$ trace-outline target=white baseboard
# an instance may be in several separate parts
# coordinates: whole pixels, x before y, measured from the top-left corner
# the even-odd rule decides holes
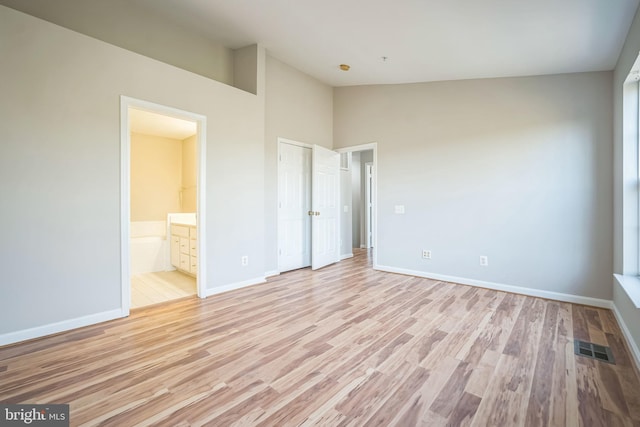
[[[221,293],[254,285],[265,283],[266,281],[265,277],[259,277],[244,281],[230,284],[218,287],[207,289],[205,289],[205,296],[210,296]]]
[[[276,270],[271,271],[265,272],[265,278],[273,277],[276,276],[280,275],[280,272]]]
[[[449,282],[507,292],[548,299],[610,309],[613,307],[613,302],[609,300],[595,298],[561,293],[517,286],[483,281],[459,277],[449,276],[426,272],[398,268],[379,265],[375,265],[374,269],[387,272],[396,273],[432,279]]]
[[[637,369],[640,371],[640,350],[634,340],[621,314],[615,305],[616,304],[612,304],[612,310],[617,321],[620,326],[629,348],[631,352]]]
[[[7,333],[0,335],[0,346],[3,346],[62,332],[95,324],[127,316],[129,314],[121,309],[118,309],[90,315],[23,330]],[[232,290],[267,282],[264,276],[256,278],[211,289],[205,289],[205,296],[209,296]]]
[[[340,260],[349,259],[347,258],[352,258],[354,257],[353,253],[348,253],[350,254],[343,254],[340,256]]]
[[[27,329],[8,333],[0,335],[0,346],[2,346],[41,337],[87,326],[119,318],[124,317],[128,314],[119,309],[109,311],[85,316]]]

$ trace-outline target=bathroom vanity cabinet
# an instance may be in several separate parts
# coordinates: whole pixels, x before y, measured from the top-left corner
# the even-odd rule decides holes
[[[197,229],[195,225],[182,224],[176,223],[171,223],[170,230],[170,235],[171,243],[170,252],[171,264],[180,271],[193,276],[197,275],[198,264],[197,249]]]

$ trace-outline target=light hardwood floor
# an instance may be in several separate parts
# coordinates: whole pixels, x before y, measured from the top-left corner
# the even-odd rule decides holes
[[[137,310],[131,317],[0,349],[0,402],[71,403],[71,425],[100,425],[120,426],[149,425],[370,426],[460,426],[640,426],[640,383],[611,311],[376,271],[367,267],[367,253],[359,250],[356,257],[314,273],[306,269],[283,274],[263,284],[199,300],[193,298]],[[573,337],[611,346],[618,364],[612,365],[573,355]]]
[[[197,294],[197,287],[195,278],[177,271],[168,271],[164,272],[156,272],[133,275],[131,279],[131,308],[137,308],[169,301],[195,295]]]

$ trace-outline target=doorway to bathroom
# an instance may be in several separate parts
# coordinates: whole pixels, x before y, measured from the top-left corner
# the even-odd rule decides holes
[[[204,266],[202,262],[204,252],[203,227],[204,192],[202,188],[204,181],[204,117],[195,114],[134,99],[123,97],[121,105],[122,123],[122,180],[123,278],[123,309],[138,308],[195,295],[202,296]]]

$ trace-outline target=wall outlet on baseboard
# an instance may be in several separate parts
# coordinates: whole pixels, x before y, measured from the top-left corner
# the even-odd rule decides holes
[[[425,259],[431,259],[431,251],[429,250],[422,250],[422,258]]]
[[[248,256],[242,256],[241,259],[241,265],[244,266],[248,266],[249,262],[249,260]]]
[[[488,266],[488,256],[480,256],[480,265],[483,266]]]

